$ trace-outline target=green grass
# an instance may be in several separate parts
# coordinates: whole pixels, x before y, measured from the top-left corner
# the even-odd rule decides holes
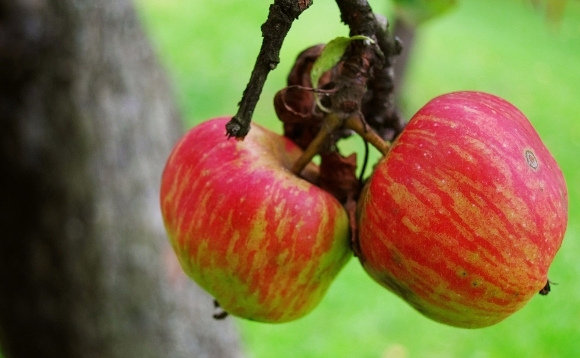
[[[442,93],[457,90],[482,90],[502,96],[526,113],[562,167],[569,186],[570,222],[565,241],[550,271],[550,278],[559,283],[547,297],[536,297],[524,308],[503,322],[492,327],[478,330],[457,329],[432,322],[410,308],[404,302],[372,282],[353,259],[340,275],[319,307],[304,319],[282,325],[270,325],[237,320],[249,358],[350,357],[580,357],[580,263],[577,259],[580,255],[580,175],[578,155],[580,147],[580,7],[577,2],[570,2],[564,19],[557,25],[548,25],[540,15],[518,1],[484,0],[463,1],[458,10],[421,28],[404,90],[405,110],[408,117],[431,98]],[[261,42],[260,25],[264,20],[271,0],[232,0],[215,2],[198,0],[138,0],[140,12],[174,83],[174,88],[188,127],[213,116],[234,114]],[[297,53],[307,46],[347,34],[347,29],[342,25],[334,2],[318,0],[295,24],[282,50],[280,66],[270,76],[255,114],[255,121],[280,131],[271,103],[274,93],[285,85],[285,79]],[[370,2],[377,12],[387,11],[386,1]],[[352,140],[342,146],[348,150],[359,150],[360,141]]]

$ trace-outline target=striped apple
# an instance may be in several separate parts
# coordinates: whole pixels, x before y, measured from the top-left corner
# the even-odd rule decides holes
[[[301,150],[289,140],[255,124],[247,137],[242,141],[225,138],[225,125],[230,118],[217,118],[203,123],[190,130],[175,146],[164,169],[160,194],[162,214],[169,239],[184,271],[215,298],[227,313],[252,320],[267,322],[283,322],[300,318],[312,310],[320,301],[333,280],[352,255],[349,244],[349,226],[346,212],[334,197],[307,181],[292,174],[289,169],[301,154]],[[316,166],[312,164],[302,173],[306,176],[316,173]]]
[[[372,278],[401,297],[420,312],[437,321],[455,326],[473,328],[489,326],[501,321],[522,307],[546,285],[548,269],[562,243],[567,223],[567,190],[561,170],[526,117],[511,104],[495,96],[479,92],[455,92],[435,98],[416,113],[388,153],[377,166],[359,202],[359,240],[362,266]]]

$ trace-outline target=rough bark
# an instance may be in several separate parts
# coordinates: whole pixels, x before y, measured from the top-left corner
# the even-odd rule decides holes
[[[313,0],[274,0],[274,3],[270,6],[268,18],[261,27],[263,39],[262,45],[249,81],[239,104],[239,108],[236,114],[226,126],[228,137],[234,137],[238,139],[242,139],[248,134],[253,113],[258,101],[269,72],[275,69],[280,61],[279,55],[283,42],[293,23],[299,16],[304,11],[312,4]]]
[[[0,346],[7,357],[240,357],[239,343],[231,321],[213,321],[212,299],[185,277],[174,258],[163,228],[158,205],[158,187],[163,164],[182,128],[168,86],[128,0],[0,0]]]

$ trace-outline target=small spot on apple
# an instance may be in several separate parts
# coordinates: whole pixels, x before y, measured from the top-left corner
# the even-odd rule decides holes
[[[529,149],[528,148],[525,152],[525,157],[528,164],[532,169],[537,170],[539,166],[539,163],[534,153]]]

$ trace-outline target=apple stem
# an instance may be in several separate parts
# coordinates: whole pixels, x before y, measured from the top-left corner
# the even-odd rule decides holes
[[[348,117],[345,123],[345,127],[354,131],[362,137],[365,141],[369,143],[377,149],[381,154],[386,155],[389,151],[391,147],[391,143],[382,139],[372,128],[365,123],[363,119],[360,115]]]
[[[320,150],[324,143],[331,133],[341,126],[341,119],[334,113],[328,113],[325,118],[320,129],[314,139],[310,143],[301,156],[295,163],[291,169],[292,173],[299,176],[302,171],[315,155],[320,153]]]
[[[374,146],[381,154],[386,155],[389,151],[391,147],[391,143],[384,140],[369,126],[365,122],[360,114],[351,116],[343,120],[334,112],[327,114],[320,129],[315,137],[310,143],[304,152],[294,164],[291,170],[294,174],[299,176],[302,171],[315,155],[320,153],[325,142],[334,131],[341,127],[345,127],[354,131],[362,137],[367,142]]]

